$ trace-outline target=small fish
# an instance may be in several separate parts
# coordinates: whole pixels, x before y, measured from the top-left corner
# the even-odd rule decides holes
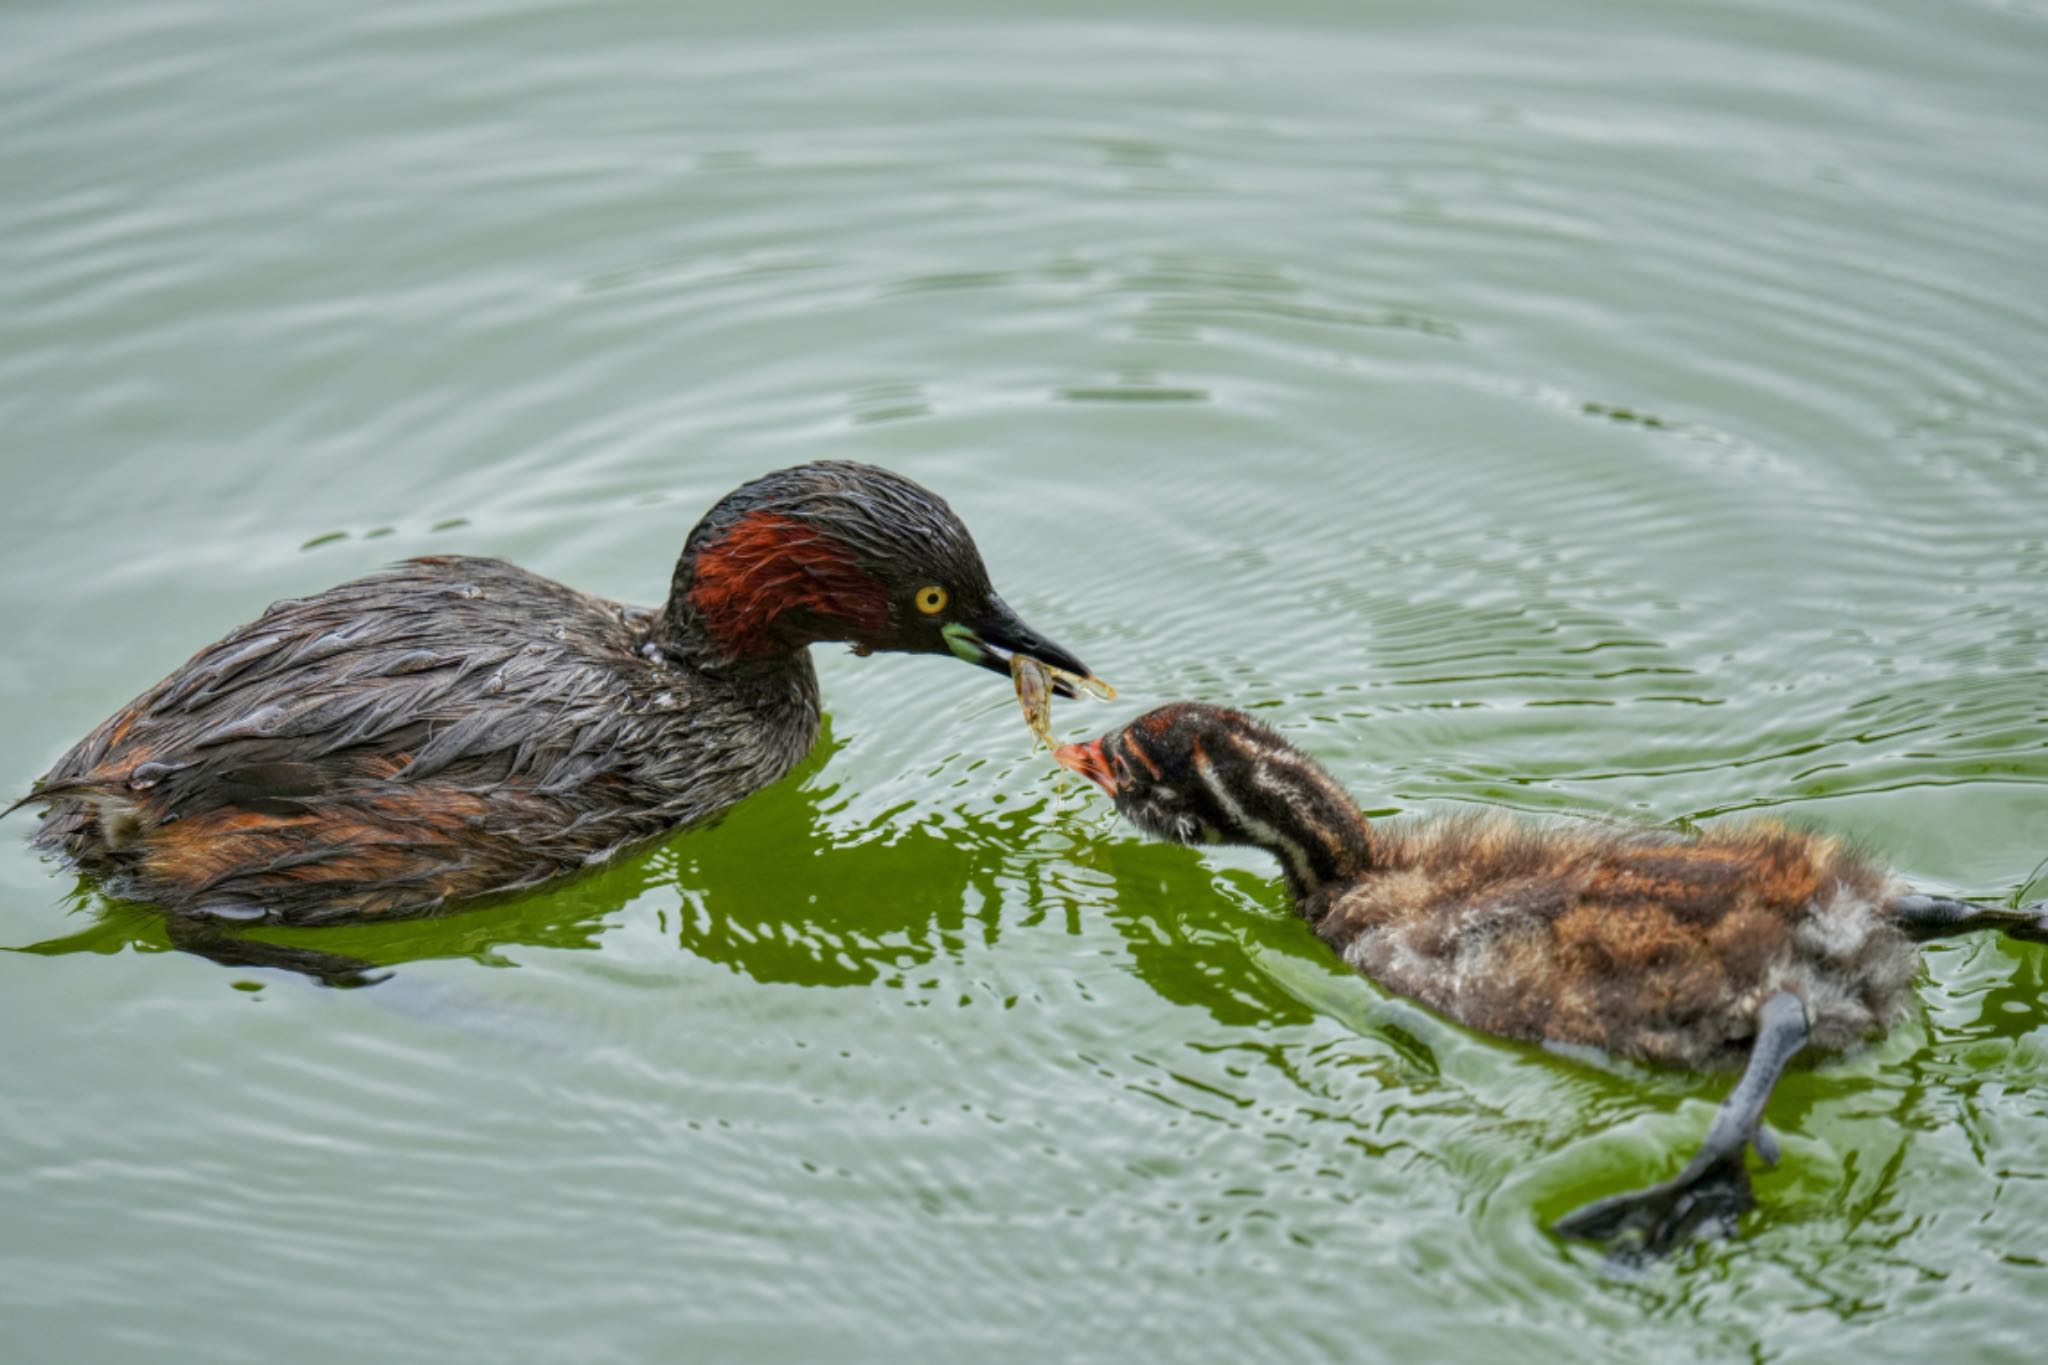
[[[1058,668],[1026,655],[1016,653],[1010,660],[1014,688],[1027,724],[1037,738],[1050,748],[1056,746],[1050,727],[1050,713],[1055,681],[1067,683],[1077,695],[1087,695],[1100,700],[1113,700],[1117,694],[1115,688],[1092,675],[1080,675]]]

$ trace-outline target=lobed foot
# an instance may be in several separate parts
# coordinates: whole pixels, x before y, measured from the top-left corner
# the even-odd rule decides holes
[[[1597,1201],[1568,1215],[1554,1226],[1558,1234],[1616,1244],[1623,1258],[1666,1255],[1700,1232],[1729,1235],[1754,1202],[1744,1154],[1753,1146],[1766,1165],[1775,1165],[1780,1148],[1762,1122],[1763,1109],[1784,1067],[1805,1046],[1809,1027],[1803,1000],[1791,991],[1779,991],[1763,1003],[1757,1015],[1757,1033],[1744,1074],[1720,1106],[1702,1146],[1677,1178],[1641,1191]]]
[[[270,968],[294,972],[336,989],[354,989],[376,985],[389,978],[392,973],[360,959],[321,950],[249,939],[230,931],[215,922],[171,916],[167,919],[168,936],[174,948],[228,967]]]
[[[1624,1256],[1662,1257],[1698,1236],[1731,1236],[1742,1214],[1754,1207],[1754,1198],[1740,1147],[1731,1156],[1645,1189],[1606,1198],[1587,1205],[1560,1219],[1552,1229],[1560,1235],[1603,1243]]]
[[[1921,893],[1899,897],[1887,907],[1899,927],[1918,942],[1977,931],[1996,930],[2016,940],[2039,943],[2048,942],[2048,902],[2039,902],[2016,909],[1991,906]]]
[[[2048,901],[2023,908],[2022,916],[2031,915],[2032,919],[2023,919],[2019,922],[2007,926],[2005,932],[2010,938],[2033,943],[2048,943]]]

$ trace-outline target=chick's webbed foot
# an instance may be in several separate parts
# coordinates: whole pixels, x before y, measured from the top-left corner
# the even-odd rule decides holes
[[[1553,1229],[1561,1236],[1596,1241],[1647,1256],[1664,1256],[1697,1236],[1731,1236],[1741,1216],[1755,1205],[1741,1147],[1730,1153],[1704,1165],[1696,1160],[1682,1175],[1645,1189],[1605,1198],[1584,1206],[1556,1222]]]
[[[2048,944],[2048,901],[2038,902],[2016,909],[1986,905],[1923,893],[1912,893],[1892,901],[1887,908],[1896,923],[1910,937],[1920,942],[1972,932],[1994,929],[2017,941]]]
[[[2020,922],[2005,926],[2006,935],[2013,939],[2033,943],[2048,943],[2048,900],[2022,908]]]
[[[1755,1205],[1745,1159],[1752,1146],[1768,1167],[1778,1160],[1778,1142],[1761,1124],[1762,1111],[1784,1067],[1804,1047],[1809,1031],[1804,1003],[1791,992],[1781,992],[1767,1000],[1759,1010],[1757,1035],[1743,1076],[1722,1104],[1700,1149],[1677,1177],[1648,1188],[1599,1200],[1570,1213],[1553,1227],[1559,1235],[1598,1241],[1629,1254],[1655,1257],[1670,1253],[1697,1235],[1731,1235],[1741,1216]]]

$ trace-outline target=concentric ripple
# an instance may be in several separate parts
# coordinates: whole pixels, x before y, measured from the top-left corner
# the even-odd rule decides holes
[[[1767,810],[1869,839],[1925,884],[1983,897],[2048,896],[2048,426],[2044,15],[2036,3],[1380,5],[978,7],[904,0],[853,9],[439,0],[349,5],[15,4],[0,20],[0,685],[0,779],[11,794],[108,711],[265,603],[416,553],[490,552],[627,600],[657,597],[688,527],[714,497],[762,469],[820,455],[881,461],[940,488],[974,528],[1005,596],[1124,691],[1054,717],[1073,736],[1185,695],[1259,708],[1383,813],[1475,802],[1666,822]],[[12,1360],[1217,1359],[2027,1358],[2048,1250],[2048,960],[2038,948],[1963,942],[1930,951],[1923,1014],[1865,1057],[1786,1081],[1772,1111],[1785,1151],[1745,1237],[1627,1280],[1542,1229],[1579,1200],[1670,1172],[1702,1133],[1722,1083],[1585,1065],[1468,1035],[1332,966],[1256,858],[1141,845],[1037,754],[998,682],[944,662],[821,654],[829,735],[800,774],[705,830],[487,914],[272,938],[397,969],[375,989],[339,992],[176,954],[153,914],[101,900],[0,832],[6,1056],[0,1123],[0,1355]]]

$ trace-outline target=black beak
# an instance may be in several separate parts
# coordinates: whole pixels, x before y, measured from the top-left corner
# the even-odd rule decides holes
[[[1008,677],[1011,657],[1021,654],[1068,673],[1086,677],[1093,675],[1084,663],[1028,626],[999,597],[991,596],[982,618],[971,624],[954,622],[942,628],[947,645],[957,657]],[[1069,697],[1077,695],[1071,684],[1055,679],[1054,690],[1059,695]]]

